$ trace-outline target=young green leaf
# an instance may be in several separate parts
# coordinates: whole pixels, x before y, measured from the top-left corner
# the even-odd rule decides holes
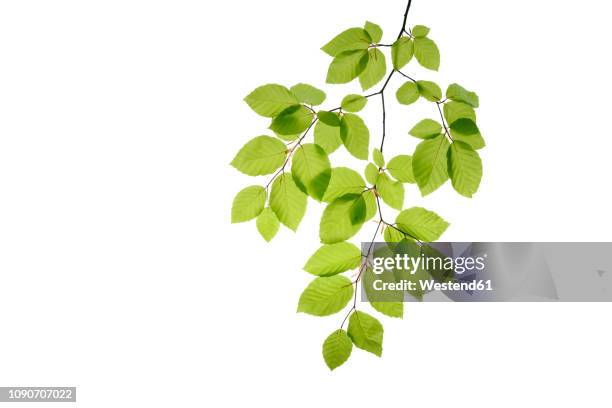
[[[420,96],[420,93],[417,84],[413,82],[407,82],[400,86],[396,92],[396,97],[399,103],[405,105],[409,105],[417,101]]]
[[[402,229],[406,232],[424,242],[431,242],[437,240],[448,227],[448,223],[438,215],[421,207],[414,207],[403,211],[397,216],[396,221],[397,223],[402,225]]]
[[[384,77],[386,73],[386,59],[384,54],[377,48],[373,48],[368,51],[369,55],[369,59],[366,67],[359,76],[360,83],[363,90],[366,90],[372,87],[381,81]]]
[[[324,52],[333,57],[338,55],[343,52],[353,50],[363,50],[368,48],[373,41],[367,31],[361,28],[351,28],[344,31],[332,39],[331,41],[321,48]]]
[[[379,175],[379,168],[378,168],[372,163],[368,163],[366,167],[364,172],[367,182],[371,184],[371,185],[375,185],[377,183]]]
[[[329,184],[322,201],[329,203],[342,196],[349,194],[360,194],[365,188],[365,183],[362,177],[354,170],[344,167],[332,168],[331,178]]]
[[[462,102],[451,101],[444,104],[443,110],[445,119],[446,119],[447,123],[451,124],[459,119],[466,118],[476,122],[476,113],[472,107]]]
[[[269,128],[280,135],[294,135],[304,131],[309,127],[313,119],[313,113],[309,109],[302,105],[294,105],[281,112],[278,116],[274,118]]]
[[[350,356],[353,344],[346,331],[339,329],[330,334],[323,343],[322,352],[326,364],[331,371],[340,366],[346,362]]]
[[[291,106],[299,103],[296,97],[284,86],[276,84],[267,84],[257,88],[244,98],[245,102],[258,114],[262,116],[271,118],[276,116],[281,112]]]
[[[479,98],[477,94],[473,92],[467,90],[461,86],[455,83],[449,85],[446,91],[446,97],[451,100],[459,102],[463,102],[477,109],[479,105]]]
[[[383,32],[382,28],[378,25],[367,20],[364,26],[365,31],[368,33],[371,39],[372,43],[376,44],[380,42],[382,38]]]
[[[280,222],[292,230],[296,231],[305,213],[307,204],[307,196],[296,186],[290,173],[285,173],[277,177],[273,183],[269,203],[270,206],[278,218]]]
[[[315,106],[322,104],[326,98],[326,94],[321,90],[309,84],[300,83],[293,86],[290,90],[297,98],[299,102]]]
[[[361,95],[351,94],[344,97],[341,103],[341,107],[343,111],[350,112],[359,112],[364,108],[367,103],[367,98]]]
[[[353,202],[349,210],[349,217],[352,225],[361,225],[365,222],[367,207],[366,203],[361,193]]]
[[[401,210],[403,206],[404,198],[404,188],[402,183],[391,180],[385,173],[381,173],[378,178],[376,185],[376,189],[385,203],[394,209]]]
[[[439,135],[442,131],[442,125],[436,121],[431,119],[424,119],[417,123],[409,132],[409,134],[415,137],[422,139],[430,139]]]
[[[377,302],[373,301],[375,302],[370,302],[371,306],[376,310],[381,313],[389,317],[396,318],[403,318],[404,311],[403,302]]]
[[[485,143],[475,122],[471,119],[465,118],[458,119],[450,125],[450,133],[455,141],[461,141],[468,144],[475,150],[485,147]]]
[[[329,159],[323,148],[316,144],[304,144],[294,152],[292,163],[292,170],[293,180],[300,190],[317,200],[321,201],[330,181],[331,175],[331,167]]]
[[[413,172],[412,165],[412,157],[408,155],[398,155],[390,160],[387,165],[387,169],[394,178],[400,182],[405,183],[416,183]]]
[[[340,126],[340,118],[338,114],[334,112],[320,111],[316,113],[319,120],[329,126],[338,127]]]
[[[327,75],[326,82],[332,84],[342,84],[350,82],[361,74],[365,69],[368,64],[369,58],[369,54],[367,50],[354,50],[350,51],[346,51],[339,54],[335,57],[329,67]]]
[[[272,240],[277,233],[279,229],[280,225],[279,221],[275,213],[267,206],[259,215],[256,220],[256,225],[259,232],[264,239],[268,242]]]
[[[324,245],[317,250],[309,259],[303,269],[311,274],[319,276],[332,276],[359,267],[361,260],[361,250],[352,244],[347,242],[341,242],[330,245]]]
[[[263,187],[254,185],[245,188],[236,195],[233,201],[231,215],[231,219],[232,223],[236,223],[245,222],[257,217],[261,213],[264,208],[267,195],[265,190]]]
[[[429,101],[434,102],[440,101],[442,98],[442,92],[439,86],[435,83],[430,81],[425,81],[421,80],[416,82],[419,92],[419,94]]]
[[[438,71],[440,62],[440,57],[439,50],[435,42],[428,38],[414,38],[414,54],[416,58],[420,65],[428,69]]]
[[[353,223],[355,214],[350,213],[356,209],[352,208],[359,199],[364,199],[360,193],[353,195],[346,195],[336,199],[325,208],[320,223],[319,234],[321,242],[327,244],[332,244],[347,240],[353,236],[361,229],[362,223],[357,224]],[[368,210],[366,207],[366,220]]]
[[[348,303],[353,295],[353,286],[351,281],[343,275],[336,275],[329,277],[318,277],[313,280],[301,294],[298,304],[297,312],[302,312],[316,316],[326,316],[334,314],[342,310]]]
[[[449,173],[453,187],[461,195],[471,198],[478,189],[482,176],[482,163],[478,153],[471,148],[468,144],[455,140],[452,144],[448,152],[448,163]]]
[[[449,177],[447,167],[447,152],[449,147],[449,143],[444,135],[440,135],[434,138],[422,141],[417,147],[413,156],[413,172],[422,195],[424,196],[434,191],[447,181]]]
[[[366,217],[364,222],[369,220],[373,218],[377,214],[378,208],[376,196],[373,190],[369,190],[362,193],[362,197],[363,197],[366,204]]]
[[[367,313],[356,311],[351,314],[349,319],[348,334],[355,345],[357,347],[372,353],[380,357],[382,354],[383,332],[383,327],[377,319]]]
[[[341,138],[347,150],[355,157],[362,160],[368,160],[369,142],[369,131],[362,119],[358,115],[347,113],[343,115],[340,128],[341,132]]]
[[[275,132],[275,136],[282,140],[287,141],[294,141],[299,138],[302,134],[300,133],[292,135],[283,135],[276,133]]]
[[[385,160],[383,155],[381,151],[377,148],[376,148],[374,149],[373,150],[373,160],[376,165],[380,168],[384,167],[385,163]]]
[[[245,174],[253,176],[271,174],[281,166],[284,162],[287,154],[287,150],[285,144],[275,138],[268,136],[258,136],[246,143],[232,160],[231,165],[241,172]]]
[[[314,140],[316,144],[320,146],[329,154],[330,154],[337,150],[340,145],[342,144],[342,140],[340,136],[340,127],[330,126],[322,121],[318,121],[315,126],[314,131]]]
[[[406,37],[402,37],[393,43],[392,48],[392,61],[394,69],[399,70],[403,68],[406,64],[410,62],[414,54],[414,44],[411,38]]]
[[[398,229],[393,227],[388,226],[388,227],[384,229],[384,231],[383,236],[385,241],[389,243],[395,243],[400,242],[406,239],[411,241],[411,238],[406,235]]]
[[[421,25],[415,25],[412,29],[412,35],[417,38],[422,38],[427,36],[430,30],[428,27]]]

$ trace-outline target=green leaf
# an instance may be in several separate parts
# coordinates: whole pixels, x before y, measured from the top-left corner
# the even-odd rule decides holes
[[[447,123],[451,124],[459,119],[466,118],[476,122],[476,113],[472,107],[462,102],[451,101],[444,104],[443,110],[445,119],[446,119]]]
[[[315,126],[314,131],[314,140],[316,144],[320,146],[329,154],[333,153],[342,144],[342,140],[340,136],[340,127],[329,126],[322,121],[318,121]]]
[[[414,38],[414,53],[416,58],[420,65],[428,69],[437,71],[439,67],[440,61],[440,56],[438,48],[434,41],[428,38]]]
[[[375,194],[373,190],[369,190],[362,193],[362,197],[363,197],[366,204],[366,216],[364,222],[369,220],[373,218],[377,213],[378,208]]]
[[[412,35],[417,38],[422,38],[427,36],[430,30],[428,27],[421,25],[415,25],[412,29]]]
[[[387,316],[394,318],[403,318],[404,309],[403,302],[370,302],[371,306],[376,310],[381,313]]]
[[[321,90],[315,87],[308,84],[300,83],[293,86],[290,90],[297,98],[299,102],[315,106],[322,104],[326,98],[326,94]]]
[[[477,94],[473,92],[467,90],[461,86],[455,83],[449,85],[446,91],[446,97],[451,100],[459,102],[463,102],[475,108],[479,107],[479,98]]]
[[[382,153],[378,148],[374,148],[373,151],[373,158],[374,162],[377,166],[381,168],[384,167],[385,163],[385,161],[384,157]]]
[[[238,223],[248,221],[258,216],[264,208],[267,196],[266,191],[263,187],[254,185],[245,188],[238,193],[233,200],[231,218],[232,223]]]
[[[246,143],[232,160],[231,165],[241,172],[245,174],[253,176],[271,174],[283,164],[286,158],[287,152],[285,144],[275,138],[268,136],[258,136]]]
[[[424,196],[434,191],[448,180],[447,159],[447,152],[449,147],[449,143],[444,135],[440,135],[434,138],[422,141],[417,147],[413,156],[413,172],[422,195]]]
[[[372,43],[376,44],[380,42],[382,38],[383,32],[383,31],[380,26],[376,24],[369,21],[366,21],[366,22],[364,26],[365,31],[368,33],[371,39]]]
[[[389,178],[385,173],[381,173],[378,178],[376,185],[376,189],[385,203],[394,209],[401,210],[403,206],[404,198],[404,189],[403,185],[399,182],[394,181]]]
[[[257,218],[256,223],[257,228],[262,237],[268,242],[272,240],[277,233],[279,229],[280,224],[278,219],[275,213],[267,206],[259,215]]]
[[[339,329],[330,334],[323,343],[322,352],[325,363],[331,371],[340,366],[347,361],[351,354],[352,350],[352,342],[346,331]]]
[[[399,103],[405,105],[409,105],[417,101],[420,96],[419,90],[417,84],[413,82],[407,82],[400,86],[396,92],[396,97]]]
[[[392,48],[392,60],[394,69],[399,70],[405,66],[412,58],[414,54],[414,43],[410,38],[406,37],[402,37],[393,43]]]
[[[294,231],[296,231],[305,213],[307,204],[307,196],[296,186],[290,173],[285,173],[277,177],[272,185],[269,204],[272,209],[282,224]]]
[[[313,113],[309,109],[302,105],[295,105],[286,109],[274,118],[269,128],[280,135],[293,135],[301,133],[309,127],[313,119]]]
[[[244,98],[245,102],[258,114],[262,116],[271,118],[276,116],[281,112],[289,107],[298,103],[297,98],[284,86],[276,84],[267,84],[257,88]]]
[[[347,242],[341,242],[330,245],[324,245],[317,250],[309,259],[303,269],[311,274],[319,276],[332,276],[359,267],[361,260],[361,250],[352,244]]]
[[[321,48],[324,52],[333,57],[338,55],[343,52],[352,50],[367,49],[373,41],[367,31],[361,28],[351,28],[344,31],[332,39],[331,41]]]
[[[368,163],[366,167],[364,172],[366,179],[371,185],[375,185],[377,183],[379,175],[379,168],[378,168],[372,163]]]
[[[340,128],[341,132],[341,138],[347,150],[355,157],[362,160],[368,160],[369,142],[369,131],[362,119],[358,115],[347,113],[343,115]]]
[[[402,225],[402,229],[413,236],[424,242],[431,242],[437,240],[448,227],[450,225],[443,219],[435,213],[427,210],[421,207],[414,207],[403,211],[397,216],[396,222]]]
[[[350,82],[361,74],[365,69],[368,63],[369,58],[369,54],[367,50],[355,50],[351,51],[346,51],[341,53],[334,58],[329,67],[327,75],[326,82],[332,84],[342,84]]]
[[[417,123],[409,132],[409,134],[415,137],[422,139],[430,139],[439,135],[442,131],[442,125],[438,122],[434,120],[430,119],[424,119]]]
[[[362,224],[357,224],[353,223],[355,214],[350,214],[355,210],[353,207],[356,201],[363,199],[361,194],[346,195],[336,199],[327,206],[324,211],[320,223],[319,234],[321,242],[327,244],[333,244],[338,242],[345,241],[355,235],[361,228]],[[366,208],[366,219],[368,214]],[[350,216],[353,215],[353,220]]]
[[[323,148],[316,144],[304,144],[294,152],[292,163],[292,171],[293,179],[298,188],[320,202],[330,182],[331,174],[331,167],[329,159]]]
[[[329,126],[338,127],[340,126],[340,118],[338,114],[334,112],[320,111],[316,113],[319,120]]]
[[[425,81],[421,80],[416,82],[420,95],[426,99],[431,102],[436,102],[442,100],[442,91],[439,86],[435,83],[430,81]]]
[[[372,87],[381,81],[385,76],[387,68],[385,55],[377,48],[373,48],[368,51],[369,55],[369,59],[366,67],[359,76],[359,80],[363,90],[366,90]]]
[[[475,122],[471,119],[465,118],[458,119],[450,125],[450,132],[454,140],[463,142],[468,144],[475,150],[485,147],[485,143]]]
[[[408,155],[398,155],[390,160],[386,167],[389,172],[394,178],[400,182],[405,183],[416,183],[413,172],[412,165],[412,157]]]
[[[472,197],[474,193],[478,190],[482,176],[482,163],[478,153],[471,148],[468,144],[455,140],[452,144],[448,152],[448,163],[449,173],[454,189],[460,194],[466,197]]]
[[[411,240],[411,238],[407,237],[404,233],[393,227],[388,227],[384,229],[383,235],[386,242],[391,243],[395,243],[403,241],[405,239]]]
[[[300,137],[301,135],[301,133],[296,134],[292,135],[283,135],[276,133],[275,132],[275,136],[285,141],[294,141]]]
[[[380,357],[382,355],[383,327],[377,319],[367,313],[356,311],[349,318],[348,334],[355,345],[357,347],[372,353]]]
[[[306,288],[301,295],[298,304],[297,312],[302,312],[316,316],[326,316],[334,314],[342,310],[348,303],[353,295],[353,286],[351,280],[341,275],[337,275],[329,277],[317,277]]]
[[[355,200],[351,206],[349,210],[349,214],[350,220],[352,225],[359,225],[359,226],[365,222],[367,208],[366,203],[364,199],[360,194]]]
[[[362,177],[354,170],[344,167],[337,167],[332,169],[331,178],[327,189],[323,197],[323,201],[329,203],[342,196],[349,194],[360,194],[365,188],[365,183]]]
[[[361,95],[351,94],[344,97],[342,101],[341,106],[342,110],[349,112],[359,112],[364,108],[367,103],[367,98]]]

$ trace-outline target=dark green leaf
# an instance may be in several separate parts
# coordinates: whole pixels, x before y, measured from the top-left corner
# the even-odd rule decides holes
[[[318,119],[322,122],[329,126],[338,127],[340,126],[340,118],[338,114],[334,112],[320,111],[317,114]]]

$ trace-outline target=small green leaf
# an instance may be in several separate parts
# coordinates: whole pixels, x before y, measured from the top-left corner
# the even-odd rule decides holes
[[[437,71],[439,68],[440,60],[440,56],[438,48],[434,41],[428,38],[414,38],[414,53],[416,58],[420,65],[428,69]]]
[[[327,189],[323,197],[323,201],[329,203],[342,196],[349,194],[360,194],[365,188],[365,183],[362,177],[354,170],[344,167],[337,167],[332,169],[331,178]]]
[[[321,242],[327,244],[333,244],[338,242],[345,241],[355,235],[361,228],[362,224],[354,224],[351,218],[351,212],[356,200],[363,199],[361,194],[346,195],[336,199],[326,207],[321,218],[319,232]],[[368,215],[368,209],[366,209],[366,220]]]
[[[366,203],[361,193],[353,202],[349,210],[349,217],[352,225],[359,225],[359,226],[365,222],[367,208]]]
[[[357,347],[372,353],[380,357],[382,354],[383,332],[383,327],[377,319],[367,313],[356,311],[349,318],[348,334],[355,345]]]
[[[342,84],[350,82],[361,74],[365,69],[368,64],[369,58],[369,54],[367,50],[354,50],[352,51],[345,51],[336,56],[329,67],[327,75],[326,82],[332,84]]]
[[[368,33],[371,39],[372,43],[376,44],[380,42],[382,38],[383,32],[383,31],[380,26],[376,24],[369,21],[366,21],[366,22],[364,26],[365,31]]]
[[[348,303],[353,295],[353,286],[351,280],[341,275],[337,275],[329,277],[317,277],[306,288],[301,295],[298,304],[297,312],[302,312],[316,316],[326,316],[334,314],[342,310]]]
[[[316,144],[320,146],[329,154],[333,153],[342,143],[340,135],[340,127],[330,126],[326,124],[322,121],[318,121],[315,126],[314,131],[314,140]]]
[[[370,302],[371,306],[376,310],[381,313],[387,316],[394,318],[403,318],[404,309],[403,302]]]
[[[452,144],[448,152],[448,163],[449,173],[453,187],[461,195],[471,198],[478,189],[482,176],[482,163],[478,153],[471,148],[468,144],[455,140]]]
[[[329,126],[338,127],[340,126],[340,118],[338,114],[334,112],[320,111],[316,113],[319,120]]]
[[[385,173],[381,173],[378,178],[376,185],[376,189],[385,203],[394,209],[401,210],[403,206],[404,198],[404,189],[403,185],[399,182],[394,181],[389,178]]]
[[[302,105],[295,105],[286,109],[274,118],[269,128],[280,135],[294,135],[304,131],[309,127],[313,119],[313,113],[309,109]]]
[[[395,243],[400,242],[406,239],[411,240],[411,239],[402,232],[397,229],[397,227],[393,228],[395,227],[388,226],[384,231],[383,235],[386,242],[391,243]]]
[[[451,124],[459,119],[466,118],[476,122],[476,113],[472,107],[462,102],[451,101],[444,104],[443,110],[445,119],[446,119],[447,123]]]
[[[413,82],[407,82],[400,86],[396,92],[396,97],[399,103],[405,105],[409,105],[417,101],[420,96],[419,90],[417,84]]]
[[[367,103],[367,98],[361,95],[351,94],[344,97],[342,101],[341,106],[342,110],[349,112],[359,112],[364,108]]]
[[[430,139],[439,135],[442,131],[442,125],[438,122],[434,120],[430,119],[424,119],[417,123],[409,132],[409,134],[415,137],[422,139]]]
[[[292,173],[294,182],[300,190],[317,200],[321,201],[330,181],[331,175],[331,167],[329,159],[323,148],[316,144],[304,144],[295,151],[293,155],[292,166]]]
[[[343,115],[340,128],[341,132],[341,138],[347,150],[355,157],[362,160],[368,160],[369,142],[369,130],[361,118],[354,114],[347,113]]]
[[[467,90],[461,86],[455,83],[449,85],[446,91],[446,97],[451,100],[459,102],[463,102],[477,109],[479,105],[479,98],[477,94],[473,92]]]
[[[298,103],[299,102],[295,96],[284,86],[276,84],[267,84],[257,88],[244,98],[245,102],[257,113],[262,116],[271,118],[276,116],[281,112],[289,107]]]
[[[326,94],[321,90],[315,87],[308,84],[300,83],[293,86],[290,90],[297,98],[299,102],[315,106],[322,104],[326,98]]]
[[[442,100],[442,91],[439,86],[435,83],[430,81],[421,81],[416,82],[420,95],[426,99],[431,102],[436,102]]]
[[[424,196],[434,191],[448,180],[447,158],[447,152],[450,144],[444,135],[440,135],[434,138],[422,141],[417,147],[413,156],[413,172],[422,195]]]
[[[396,221],[397,223],[402,225],[402,229],[413,236],[424,242],[431,242],[437,240],[442,235],[449,225],[447,222],[434,212],[425,209],[421,207],[414,207],[403,211],[397,216]]]
[[[359,267],[361,260],[361,250],[352,244],[347,242],[341,242],[330,245],[324,245],[317,250],[309,259],[303,269],[311,274],[319,276],[332,276]]]
[[[265,190],[263,187],[254,185],[245,188],[238,193],[233,200],[231,218],[232,223],[236,223],[245,222],[257,217],[261,213],[264,208],[267,195]]]
[[[390,160],[387,165],[387,169],[394,178],[400,182],[405,183],[416,183],[413,172],[412,165],[412,157],[408,155],[398,155]]]
[[[232,160],[231,165],[241,172],[245,174],[253,176],[271,174],[283,164],[286,158],[287,152],[285,144],[277,139],[269,136],[258,136],[246,143]]]
[[[262,237],[268,242],[272,240],[277,233],[279,229],[280,225],[279,221],[275,213],[267,206],[259,215],[257,218],[256,223],[257,228]]]
[[[373,48],[368,51],[369,55],[369,59],[366,67],[359,76],[360,83],[363,90],[366,90],[372,87],[381,81],[384,77],[386,73],[386,59],[384,54],[377,48]]]
[[[374,185],[377,183],[379,175],[379,168],[378,168],[372,163],[368,163],[365,169],[364,173],[367,181],[370,185]]]
[[[392,46],[392,60],[394,69],[399,70],[403,68],[412,58],[414,54],[414,43],[410,38],[406,37],[402,37],[394,42]]]
[[[329,55],[334,57],[345,51],[367,49],[373,41],[367,31],[362,28],[351,28],[344,31],[335,37],[328,43],[324,46],[321,49]]]
[[[412,35],[417,38],[422,38],[427,36],[430,30],[428,27],[421,25],[415,25],[412,29]]]
[[[485,147],[485,143],[475,122],[471,119],[465,118],[458,119],[450,125],[450,132],[454,140],[463,142],[468,144],[475,150]]]
[[[346,362],[350,356],[352,351],[352,342],[346,331],[339,329],[330,334],[323,343],[322,352],[326,364],[331,371],[340,366]]]
[[[373,160],[376,165],[380,168],[384,167],[385,163],[384,157],[381,151],[377,148],[373,149]]]
[[[307,204],[307,196],[296,186],[290,173],[285,173],[277,177],[273,183],[269,203],[270,206],[282,224],[294,231],[296,231],[305,213]]]

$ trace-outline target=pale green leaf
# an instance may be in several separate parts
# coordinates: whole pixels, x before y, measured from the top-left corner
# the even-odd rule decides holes
[[[403,183],[416,183],[413,172],[412,165],[412,157],[408,155],[398,155],[390,160],[386,167],[390,174],[397,180]]]
[[[412,29],[412,35],[417,38],[421,38],[427,36],[430,30],[428,27],[421,25],[415,25]]]
[[[313,119],[313,113],[309,109],[302,105],[294,105],[281,112],[278,116],[274,118],[269,128],[280,135],[294,135],[304,131],[309,127]]]
[[[340,126],[340,118],[338,114],[334,112],[320,111],[316,113],[319,120],[329,126],[338,127]]]
[[[430,139],[439,135],[442,131],[442,125],[438,122],[434,120],[430,119],[424,119],[417,123],[409,132],[409,134],[415,137],[422,139]]]
[[[294,141],[299,138],[302,134],[300,133],[292,135],[285,135],[279,134],[275,132],[275,136],[285,141]]]
[[[379,175],[379,168],[378,168],[372,163],[368,163],[366,167],[364,172],[366,179],[371,185],[375,185],[378,179]]]
[[[341,242],[330,245],[324,245],[317,250],[309,259],[303,269],[311,274],[319,276],[331,276],[359,267],[361,260],[361,251],[353,244],[346,242]]]
[[[392,46],[392,60],[394,69],[399,70],[403,68],[412,58],[414,54],[414,43],[410,38],[406,37],[402,37],[394,42]]]
[[[353,295],[353,286],[351,280],[341,275],[336,275],[329,277],[318,277],[313,280],[302,293],[299,300],[297,311],[317,316],[326,316],[334,314],[342,310],[348,303]]]
[[[231,219],[232,223],[238,223],[248,221],[258,216],[264,208],[267,195],[264,187],[254,185],[245,188],[236,195],[233,201],[231,215]]]
[[[413,172],[422,195],[424,196],[434,191],[447,181],[449,177],[447,167],[447,152],[450,144],[444,135],[440,135],[434,138],[422,141],[417,147],[413,156]]]
[[[442,91],[436,83],[429,81],[420,80],[416,82],[420,95],[426,99],[431,102],[436,102],[442,100]]]
[[[368,64],[369,54],[367,50],[354,50],[352,51],[346,51],[341,53],[334,58],[329,67],[327,75],[326,82],[332,84],[342,84],[347,83],[358,77],[364,70]]]
[[[372,353],[380,357],[382,354],[383,332],[383,325],[375,318],[367,313],[356,311],[351,314],[349,319],[348,334],[355,345],[357,347]]]
[[[283,164],[286,158],[287,152],[285,144],[278,139],[268,136],[258,136],[246,143],[232,160],[231,165],[241,172],[245,174],[253,176],[271,174]]]
[[[361,228],[362,224],[359,223],[355,224],[351,218],[351,213],[355,210],[354,205],[359,199],[363,199],[360,193],[353,195],[346,195],[336,199],[326,207],[321,218],[319,232],[320,239],[322,243],[333,244],[338,242],[345,241],[355,235]],[[366,217],[368,216],[366,207]]]
[[[365,191],[362,195],[366,204],[366,214],[364,222],[369,220],[373,218],[377,214],[378,208],[376,196],[373,190],[368,190],[370,191]]]
[[[453,187],[460,194],[467,197],[472,197],[474,193],[478,190],[482,176],[482,163],[478,153],[471,148],[468,144],[455,140],[450,147],[448,154],[448,163],[449,173]]]
[[[359,112],[364,108],[367,103],[367,98],[361,95],[351,94],[344,97],[341,103],[341,107],[343,111],[350,112]]]
[[[367,49],[373,41],[367,31],[362,28],[351,28],[344,31],[332,39],[331,41],[321,48],[325,52],[329,55],[334,57],[343,52],[352,50]]]
[[[452,124],[459,119],[466,118],[476,122],[476,114],[473,108],[467,104],[461,102],[451,101],[444,104],[444,116],[448,124]]]
[[[259,215],[257,218],[256,223],[257,228],[262,237],[268,242],[272,240],[278,231],[280,226],[279,220],[274,212],[267,206]]]
[[[420,96],[419,90],[417,84],[413,82],[407,82],[400,86],[396,92],[396,97],[399,103],[405,105],[409,105],[417,101]]]
[[[382,153],[378,148],[374,148],[373,151],[373,160],[376,165],[381,168],[384,167],[385,163],[385,161],[384,157]]]
[[[372,43],[376,44],[380,42],[382,38],[383,32],[382,28],[378,25],[367,20],[364,26],[365,31],[368,33],[371,39]]]
[[[454,140],[463,142],[468,144],[475,150],[485,147],[485,142],[475,122],[471,119],[465,118],[458,119],[450,125],[450,132]]]
[[[307,196],[296,186],[290,173],[285,173],[277,177],[272,185],[269,204],[281,223],[294,231],[296,231],[305,213],[307,204]]]
[[[475,108],[479,107],[479,99],[478,95],[474,92],[469,91],[454,82],[453,84],[449,85],[446,91],[446,97],[451,100],[459,102],[463,102]]]
[[[322,199],[330,181],[331,175],[331,168],[329,159],[323,148],[316,144],[304,144],[294,151],[292,163],[292,174],[296,185],[305,193],[319,201]]]
[[[318,121],[315,126],[314,131],[314,140],[316,144],[320,146],[329,154],[330,154],[337,150],[340,145],[342,144],[342,140],[340,136],[340,127],[330,126],[326,124],[322,121]]]
[[[329,203],[342,196],[349,194],[360,194],[365,188],[365,183],[362,177],[354,170],[344,167],[332,168],[331,178],[329,184],[322,201]]]
[[[385,203],[394,209],[401,210],[403,206],[404,198],[404,188],[402,183],[391,180],[385,173],[381,173],[378,178],[376,185],[376,189]]]
[[[362,160],[367,160],[369,149],[369,130],[361,118],[354,114],[347,113],[343,115],[341,122],[341,138],[347,150],[355,157]]]
[[[326,94],[321,90],[309,84],[300,83],[293,86],[290,90],[297,98],[299,102],[315,106],[322,104],[326,98]]]
[[[437,240],[442,235],[449,225],[447,222],[434,212],[425,209],[421,207],[415,207],[402,211],[397,217],[396,222],[402,225],[402,230],[424,242],[431,242]]]
[[[387,226],[388,227],[384,229],[383,235],[386,242],[391,243],[395,243],[400,242],[406,239],[408,240],[412,240],[411,237],[410,237],[405,234],[397,227]]]
[[[353,344],[346,331],[339,329],[329,335],[324,342],[322,348],[322,352],[324,360],[329,369],[333,370],[346,362],[351,354]]]
[[[385,76],[387,68],[385,55],[377,48],[373,48],[368,51],[369,55],[369,59],[366,67],[359,76],[360,83],[363,90],[366,90],[372,87],[381,81]]]
[[[276,84],[267,84],[257,88],[244,98],[245,102],[257,113],[262,116],[271,118],[276,116],[281,112],[289,107],[298,103],[299,102],[295,96],[284,86]]]
[[[414,38],[414,54],[416,58],[420,65],[428,69],[437,71],[439,69],[440,61],[440,57],[439,50],[435,42],[428,38]]]

